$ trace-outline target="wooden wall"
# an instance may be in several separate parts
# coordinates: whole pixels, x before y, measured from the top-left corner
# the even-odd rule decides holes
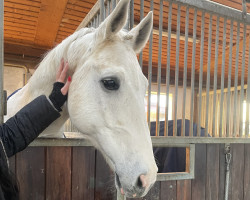
[[[114,179],[112,173],[99,152],[92,147],[30,147],[10,159],[10,164],[11,168],[16,174],[19,181],[21,194],[21,200],[111,200],[116,199],[116,191],[114,185]],[[224,144],[197,144],[196,149],[195,180],[189,180],[157,182],[146,197],[141,199],[148,200],[220,200],[224,198],[225,161],[224,150]],[[230,180],[229,200],[250,200],[250,144],[233,144],[231,147],[232,156]]]

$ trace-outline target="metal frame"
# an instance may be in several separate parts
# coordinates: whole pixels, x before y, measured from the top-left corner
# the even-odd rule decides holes
[[[4,123],[3,122],[4,110],[4,104],[3,99],[4,101],[3,83],[3,72],[4,54],[4,47],[3,49],[4,43],[4,1],[2,0],[0,0],[0,97],[1,101],[0,110],[0,124]]]
[[[173,2],[180,3],[182,3],[186,5],[204,10],[209,13],[222,15],[223,16],[227,18],[234,19],[234,20],[241,21],[246,23],[250,23],[250,14],[246,13],[245,14],[241,11],[224,5],[214,2],[207,0],[173,0]],[[166,1],[172,1],[170,0],[163,0]]]
[[[195,167],[195,145],[193,144],[168,144],[160,145],[158,146],[157,144],[153,143],[154,147],[186,147],[186,152],[188,149],[189,159],[188,166],[185,167],[187,167],[187,171],[185,172],[164,173],[158,173],[157,176],[157,181],[161,181],[176,180],[194,179],[195,177],[194,171]],[[187,156],[187,151],[186,154]]]

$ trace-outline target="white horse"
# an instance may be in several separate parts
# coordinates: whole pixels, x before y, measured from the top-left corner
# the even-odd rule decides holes
[[[69,89],[67,105],[64,107],[60,118],[47,128],[42,134],[42,136],[51,137],[62,137],[63,132],[61,128],[67,119],[70,118],[75,127],[81,132],[102,152],[111,168],[113,169],[116,175],[116,185],[119,190],[128,197],[140,197],[146,195],[148,191],[156,180],[157,168],[154,158],[151,139],[144,108],[144,97],[148,83],[142,72],[137,60],[136,53],[139,53],[145,45],[152,29],[153,20],[152,11],[147,15],[140,24],[128,32],[121,30],[127,20],[129,4],[129,0],[121,0],[115,9],[97,29],[91,28],[83,28],[67,38],[60,44],[48,53],[39,66],[34,74],[26,85],[8,100],[8,117],[12,116],[21,108],[36,97],[42,94],[49,95],[56,76],[57,69],[62,58],[68,61],[70,67],[69,74],[73,75],[71,84]]]

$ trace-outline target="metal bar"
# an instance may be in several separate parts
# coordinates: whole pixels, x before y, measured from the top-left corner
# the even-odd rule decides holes
[[[238,143],[242,144],[247,143],[245,144],[250,144],[250,138],[242,138],[228,137],[229,138],[223,137],[214,137],[216,138],[210,137],[171,137],[173,136],[166,137],[162,137],[152,136],[151,139],[154,147],[163,147],[167,145],[167,144],[171,145],[172,144],[178,144],[176,143],[183,144],[209,144],[228,143],[233,143],[237,144]]]
[[[216,108],[216,97],[217,83],[217,79],[218,63],[218,51],[219,35],[219,28],[220,18],[221,17],[217,16],[216,29],[216,36],[215,53],[215,59],[214,76],[214,82],[213,95],[214,93],[213,100],[213,113],[212,130],[212,136],[215,137],[215,124],[216,120],[215,122]]]
[[[247,9],[246,6],[247,8],[246,4],[246,0],[242,0],[242,18],[245,19],[246,19],[247,11]]]
[[[152,56],[153,40],[153,30],[152,30],[150,35],[149,42],[149,61],[148,66],[149,64],[148,69],[148,83],[149,81],[148,90],[148,101],[147,99],[148,104],[146,105],[148,105],[147,110],[147,119],[149,128],[150,130],[151,122],[150,118],[151,112],[151,94],[152,78]],[[152,0],[150,2],[150,10],[153,11],[154,1]]]
[[[199,93],[198,110],[198,123],[197,130],[198,128],[197,135],[199,137],[200,137],[201,125],[201,112],[202,96],[202,89],[203,73],[203,63],[204,47],[204,28],[205,14],[203,10],[202,14],[202,18],[201,31],[201,36],[200,53],[200,65],[199,82]]]
[[[168,120],[169,102],[169,92],[170,74],[170,61],[171,43],[171,35],[172,17],[172,2],[169,2],[168,19],[168,33],[167,50],[167,62],[166,79],[166,101],[165,118],[165,122],[164,135],[167,136],[168,136]]]
[[[192,64],[191,81],[191,97],[190,114],[190,125],[189,136],[193,136],[193,124],[194,102],[194,93],[195,75],[195,63],[196,45],[196,38],[197,14],[197,10],[196,7],[194,11],[193,28],[193,39],[192,56]]]
[[[230,89],[231,87],[231,79],[232,63],[232,51],[233,41],[232,43],[233,35],[233,22],[234,24],[233,20],[231,20],[230,29],[230,39],[229,54],[229,58],[228,75],[228,84],[227,101],[227,108],[226,125],[226,137],[229,137],[229,133],[230,127],[229,120],[231,109],[230,101],[231,93]]]
[[[112,12],[116,6],[116,0],[112,0]]]
[[[131,17],[130,12],[131,12],[130,9],[130,4],[128,8],[128,14],[129,12],[128,17],[126,23],[124,27],[124,29],[125,29],[129,31],[130,29],[130,15]]]
[[[100,23],[100,13],[98,13],[97,16],[97,27],[99,27]]]
[[[131,30],[134,26],[134,0],[131,0],[130,3],[130,28]],[[151,7],[151,2],[150,5]]]
[[[92,19],[93,21],[93,18],[100,12],[101,2],[99,1],[103,1],[103,0],[98,0],[92,8],[85,17],[77,28],[76,31],[87,26]],[[107,1],[109,0],[104,0],[104,2],[104,5]],[[115,3],[115,0],[114,1]]]
[[[208,118],[209,102],[209,98],[210,82],[210,72],[211,56],[211,48],[212,32],[212,14],[210,14],[209,19],[209,30],[208,47],[208,53],[207,70],[207,74],[206,91],[206,110],[205,114],[206,112],[205,123],[205,137],[209,136],[208,135]]]
[[[235,87],[234,95],[234,111],[233,116],[236,122],[237,117],[237,112],[238,110],[236,106],[237,106],[237,99],[238,93],[237,89],[238,83],[238,65],[239,49],[239,45],[240,29],[240,24],[241,23],[237,22],[237,33],[236,48],[236,52],[235,69],[234,89]],[[235,138],[236,134],[236,123],[235,121],[233,124],[233,135]]]
[[[3,49],[4,43],[4,1],[2,0],[0,0],[0,97],[1,101],[0,110],[0,124],[2,124],[4,120],[4,100],[3,83],[3,77],[4,53],[3,54],[4,48]]]
[[[181,7],[178,3],[177,20],[177,29],[176,46],[176,58],[175,75],[175,92],[174,109],[174,123],[173,136],[176,136],[177,134],[177,108],[178,96],[178,92],[179,70],[179,55],[180,37],[180,7]]]
[[[144,17],[144,0],[140,0],[140,21],[142,21]],[[142,50],[139,55],[139,63],[142,69],[143,69],[143,55]]]
[[[160,102],[161,84],[161,63],[162,45],[162,35],[163,17],[163,0],[161,0],[160,3],[160,8],[159,25],[159,39],[158,56],[158,68],[157,81],[158,85],[157,90],[157,103],[156,120],[156,135],[159,136],[160,128],[160,120],[159,122],[160,114]]]
[[[224,84],[225,68],[225,56],[226,40],[226,30],[227,20],[228,19],[224,18],[224,22],[223,35],[223,41],[222,58],[222,64],[221,81],[221,92],[220,107],[220,111],[219,128],[219,136],[222,137],[222,126],[223,110],[224,94]]]
[[[244,24],[243,33],[243,44],[242,57],[242,61],[241,78],[241,82],[240,99],[240,126],[239,133],[241,138],[243,134],[243,109],[244,93],[244,81],[245,75],[244,77],[245,71],[245,55],[246,51],[245,53],[246,45],[246,24]]]
[[[107,16],[106,17],[110,14],[111,10],[111,2],[112,1],[108,0],[107,5]]]
[[[245,18],[243,18],[242,11],[237,9],[220,4],[213,1],[207,0],[198,1],[196,0],[175,0],[175,1],[180,3],[187,4],[196,8],[202,9],[206,11],[207,12],[214,14],[218,14],[227,18],[233,19],[239,21],[243,21],[247,23],[250,23],[250,14],[247,13]]]
[[[235,139],[234,137],[223,138],[203,137],[174,137],[170,136],[168,137],[164,137],[152,136],[151,138],[153,146],[156,147],[168,147],[166,146],[175,147],[181,147],[181,145],[196,144],[203,144],[230,143],[239,143],[243,144],[244,143],[249,144],[250,142],[250,138],[239,138]],[[58,138],[54,139],[50,138],[37,138],[28,146],[93,146],[91,142],[85,139],[73,138]]]
[[[247,84],[248,85],[247,90],[246,105],[246,132],[245,137],[248,137],[249,133],[249,125],[250,125],[249,121],[249,117],[250,111],[249,113],[250,105],[250,39],[248,39],[249,41],[248,57],[248,69]]]
[[[185,122],[186,98],[186,94],[187,76],[187,64],[188,46],[188,39],[189,21],[189,8],[187,5],[186,10],[185,27],[185,39],[184,56],[184,66],[183,83],[183,100],[182,121],[181,136],[185,136]]]

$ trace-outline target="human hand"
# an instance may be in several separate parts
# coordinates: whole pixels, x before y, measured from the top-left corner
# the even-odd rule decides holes
[[[58,70],[56,76],[56,81],[53,86],[53,89],[50,95],[49,94],[49,99],[50,99],[54,106],[58,111],[62,111],[62,109],[61,108],[67,99],[67,95],[70,83],[71,83],[71,77],[69,76],[65,84],[64,84],[67,73],[69,67],[67,62],[64,62],[64,59],[62,59]]]
[[[65,82],[65,78],[67,74],[68,68],[69,68],[67,60],[65,63],[63,58],[62,60],[61,58],[61,62],[58,70],[56,76],[56,82],[60,82],[63,83]],[[71,76],[70,77],[69,75],[66,83],[61,89],[62,94],[65,95],[67,94],[69,87],[69,86],[71,82]]]

